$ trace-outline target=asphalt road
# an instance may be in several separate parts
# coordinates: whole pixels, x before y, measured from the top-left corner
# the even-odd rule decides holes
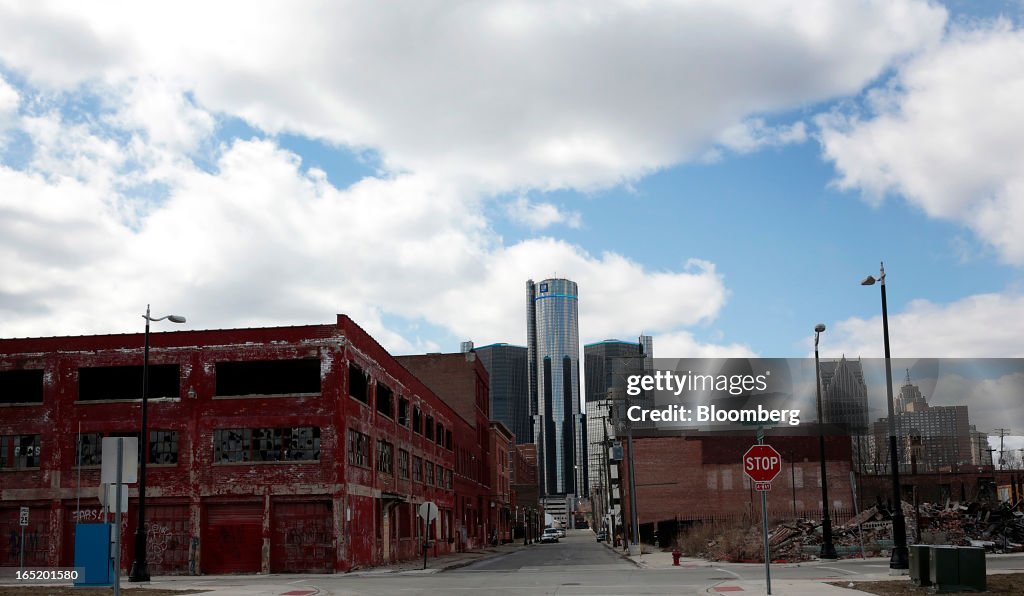
[[[477,562],[463,568],[444,572],[365,573],[361,574],[212,576],[162,578],[151,587],[213,589],[226,596],[279,596],[283,594],[310,596],[404,595],[481,594],[488,596],[548,594],[575,596],[693,594],[715,593],[715,587],[730,589],[743,585],[743,593],[764,594],[764,565],[689,561],[683,567],[656,569],[639,568],[595,540],[591,530],[574,531],[557,544],[540,544],[512,553]],[[871,576],[888,575],[888,561],[883,559],[854,560],[772,565],[773,594],[822,594],[827,587],[817,583],[804,583],[796,592],[785,588],[786,580],[824,580],[854,581]],[[1024,555],[988,555],[985,562],[989,570],[1024,570]],[[857,594],[838,588],[830,588],[840,593]]]

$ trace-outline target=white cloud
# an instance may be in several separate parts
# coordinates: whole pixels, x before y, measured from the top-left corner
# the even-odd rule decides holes
[[[925,300],[914,300],[901,312],[888,314],[892,357],[903,358],[940,357],[1001,358],[1024,358],[1024,321],[1019,314],[1024,311],[1024,296],[1009,293],[973,295],[942,306]],[[829,353],[842,353],[848,356],[883,357],[882,320],[879,316],[868,319],[852,318],[834,324],[829,339]]]
[[[0,75],[0,134],[14,122],[20,101],[20,94]]]
[[[690,332],[680,331],[679,332],[659,334],[653,337],[655,358],[754,358],[758,355],[748,346],[736,343],[723,345],[703,343],[699,342]]]
[[[576,0],[536,3],[511,0],[485,3],[421,2],[413,9],[380,3],[341,2],[261,5],[241,10],[234,4],[120,2],[88,7],[76,2],[9,4],[0,9],[0,60],[40,84],[68,90],[90,80],[116,84],[144,77],[170,81],[193,93],[203,110],[240,116],[265,131],[289,131],[358,148],[375,148],[392,171],[430,172],[495,191],[565,187],[588,188],[619,183],[700,154],[725,129],[753,113],[770,113],[857,91],[898,58],[939,40],[947,12],[923,0],[705,2],[583,2]],[[178,140],[179,130],[149,131]]]
[[[718,143],[722,146],[738,153],[750,153],[766,147],[776,147],[791,144],[803,143],[807,139],[806,128],[804,122],[798,122],[792,125],[768,126],[762,118],[751,118],[741,123],[727,128],[719,135]]]
[[[971,30],[954,30],[940,46],[922,54],[902,67],[891,85],[870,95],[871,114],[864,118],[854,115],[833,114],[819,118],[822,144],[827,158],[836,164],[841,189],[862,189],[869,201],[878,202],[888,193],[898,194],[930,216],[958,222],[973,230],[981,240],[991,245],[1007,263],[1024,265],[1024,198],[1024,106],[1020,99],[1024,91],[1024,32],[1002,21]]]
[[[535,230],[543,229],[556,224],[563,224],[571,228],[579,228],[581,224],[580,212],[563,210],[551,203],[529,201],[528,197],[522,196],[508,204],[506,211],[511,220]]]

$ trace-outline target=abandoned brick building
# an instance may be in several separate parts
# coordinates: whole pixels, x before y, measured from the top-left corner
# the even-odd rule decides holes
[[[503,464],[482,459],[494,444],[491,425],[464,418],[345,315],[339,315],[335,324],[286,327],[162,332],[151,335],[148,423],[146,512],[148,556],[151,574],[343,571],[417,557],[420,528],[415,509],[424,501],[437,502],[441,514],[430,530],[432,555],[478,546],[500,519],[487,514],[492,494],[490,466]],[[0,566],[15,564],[23,546],[27,565],[70,566],[73,561],[75,522],[98,521],[102,513],[97,499],[101,437],[140,435],[143,335],[123,334],[0,340],[0,531]],[[133,559],[137,485],[131,485],[121,559],[127,567]],[[30,506],[30,524],[22,545],[18,517],[19,507]],[[486,370],[474,368],[484,381],[474,388],[487,401]],[[507,495],[498,504],[503,511],[515,507]]]

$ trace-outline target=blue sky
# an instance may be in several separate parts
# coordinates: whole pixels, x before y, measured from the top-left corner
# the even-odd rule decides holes
[[[658,357],[807,356],[815,323],[826,323],[822,354],[873,357],[881,354],[879,290],[857,284],[886,260],[894,357],[1022,357],[1024,187],[1024,3],[1006,2],[835,1],[589,3],[577,1],[454,3],[439,0],[401,11],[377,3],[263,4],[244,12],[232,5],[130,3],[85,7],[74,3],[0,4],[0,334],[5,337],[134,331],[146,302],[157,312],[181,312],[194,328],[320,323],[345,311],[396,353],[457,350],[459,340],[524,342],[523,282],[558,275],[579,282],[582,341],[653,335]]]

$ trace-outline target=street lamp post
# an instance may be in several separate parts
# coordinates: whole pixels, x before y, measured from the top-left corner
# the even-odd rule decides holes
[[[826,457],[825,449],[824,426],[821,393],[821,382],[818,347],[820,334],[825,331],[825,325],[820,323],[815,326],[814,332],[816,386],[817,392],[817,408],[820,464],[822,495],[822,518],[823,540],[819,555],[820,559],[837,559],[837,554],[833,544],[831,520],[829,511],[830,507],[828,497]]]
[[[142,316],[146,321],[144,339],[143,385],[142,392],[140,445],[139,492],[138,520],[135,537],[135,556],[129,576],[129,582],[148,582],[150,578],[147,561],[145,516],[146,465],[149,457],[147,419],[148,393],[148,375],[150,340],[150,322],[156,322],[166,319],[174,323],[185,323],[186,318],[178,315],[168,315],[157,318],[150,317],[150,305],[147,304],[146,314]]]
[[[873,285],[878,281],[881,289],[882,314],[888,415],[890,463],[892,470],[892,486],[895,511],[892,516],[894,543],[890,561],[890,570],[904,570],[909,569],[909,562],[906,538],[906,528],[902,505],[902,500],[899,476],[899,461],[897,449],[896,427],[893,397],[891,362],[887,313],[884,262],[880,266],[880,275],[878,280],[871,276],[866,277],[860,284],[866,286]]]

